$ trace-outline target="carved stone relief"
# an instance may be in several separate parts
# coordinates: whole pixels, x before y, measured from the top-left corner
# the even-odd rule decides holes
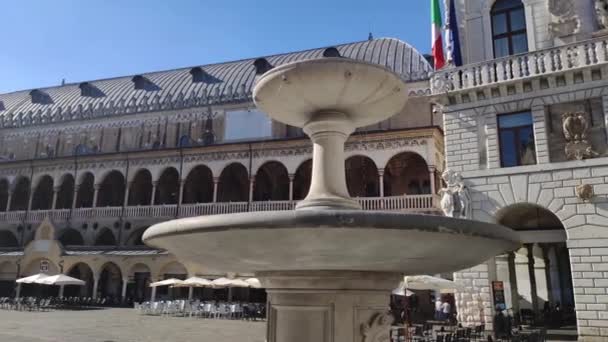
[[[595,6],[596,18],[598,23],[599,29],[608,29],[608,0],[595,0]]]
[[[588,128],[589,125],[586,117],[586,113],[582,112],[570,112],[562,114],[562,127],[564,136],[567,142],[564,152],[567,159],[570,160],[581,160],[587,158],[592,158],[598,155],[593,149],[587,138]]]
[[[578,33],[581,25],[580,20],[576,12],[573,0],[549,0],[548,7],[552,17],[552,21],[549,25],[549,29],[554,37],[562,37]]]
[[[388,313],[379,313],[374,316],[369,323],[363,323],[361,327],[361,333],[363,336],[363,342],[390,342],[390,328],[393,321],[393,317]]]
[[[576,196],[580,199],[584,201],[589,201],[593,198],[594,194],[593,186],[589,184],[583,184],[576,186],[575,191],[576,189]]]

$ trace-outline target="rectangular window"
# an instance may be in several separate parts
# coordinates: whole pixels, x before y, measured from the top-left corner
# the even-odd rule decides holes
[[[502,167],[507,167],[536,164],[535,144],[534,139],[533,121],[531,113],[525,111],[524,113],[504,114],[498,116],[498,127],[499,143],[501,162]]]
[[[272,120],[264,113],[254,109],[252,110],[238,110],[226,112],[225,119],[225,140],[254,140],[270,138],[272,137]]]

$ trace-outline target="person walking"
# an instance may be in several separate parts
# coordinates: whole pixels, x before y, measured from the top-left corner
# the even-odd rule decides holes
[[[434,319],[438,321],[442,320],[442,304],[443,304],[440,297],[438,295],[435,302],[435,312]]]
[[[443,302],[441,306],[443,316],[443,320],[449,320],[451,315],[451,306],[449,302],[447,300]]]

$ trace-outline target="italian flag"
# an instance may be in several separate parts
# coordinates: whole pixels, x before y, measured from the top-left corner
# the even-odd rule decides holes
[[[432,53],[434,60],[434,66],[436,70],[441,69],[445,64],[445,59],[443,50],[442,27],[441,11],[440,7],[439,0],[431,0],[431,10],[432,32]]]

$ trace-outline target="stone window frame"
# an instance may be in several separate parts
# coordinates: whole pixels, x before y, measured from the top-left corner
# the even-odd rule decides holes
[[[531,110],[527,111],[522,111],[507,113],[496,114],[496,128],[498,144],[498,149],[500,164],[501,168],[522,166],[529,165],[534,165],[538,164],[538,159],[536,155],[536,140],[534,126],[534,116]],[[501,138],[501,132],[504,130],[509,130],[514,131],[515,135],[515,144],[517,145],[517,141],[519,137],[519,132],[525,127],[529,127],[531,131],[532,137],[534,144],[534,164],[522,164],[521,158],[519,153],[517,153],[516,158],[516,165],[505,166],[504,161],[503,155],[503,151],[504,143]],[[500,118],[503,117],[515,115],[519,115],[520,114],[528,114],[530,118],[530,122],[529,125],[505,128],[500,126]],[[520,151],[516,145],[516,153]]]

